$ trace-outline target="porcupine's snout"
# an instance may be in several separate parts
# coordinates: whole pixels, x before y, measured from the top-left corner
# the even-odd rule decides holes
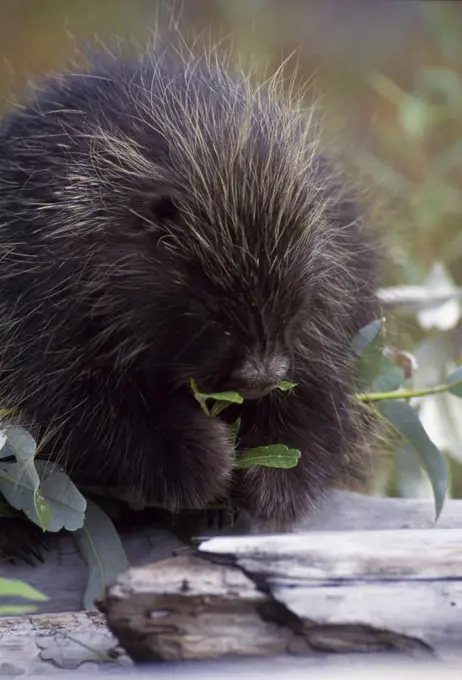
[[[230,389],[234,390],[246,399],[257,399],[262,398],[278,386],[281,381],[287,377],[287,373],[289,366],[289,359],[281,354],[268,357],[260,358],[246,358],[232,373],[230,379]]]

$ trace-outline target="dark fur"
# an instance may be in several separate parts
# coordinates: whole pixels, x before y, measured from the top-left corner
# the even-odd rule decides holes
[[[369,235],[339,180],[303,136],[303,118],[265,90],[253,99],[245,79],[228,77],[218,68],[201,60],[188,62],[163,52],[138,60],[96,60],[91,71],[50,80],[26,105],[7,114],[0,126],[0,406],[21,409],[26,420],[53,434],[42,455],[58,458],[77,482],[112,486],[173,507],[198,507],[228,495],[258,517],[284,528],[303,518],[318,498],[341,477],[345,455],[359,443],[358,411],[350,404],[353,387],[349,350],[354,333],[375,316],[376,257]],[[282,443],[303,451],[297,468],[286,470],[256,468],[237,474],[231,472],[233,449],[224,423],[202,414],[189,389],[190,377],[204,390],[238,389],[252,398],[244,403],[239,451],[258,445]],[[291,394],[268,390],[284,378],[298,383]]]

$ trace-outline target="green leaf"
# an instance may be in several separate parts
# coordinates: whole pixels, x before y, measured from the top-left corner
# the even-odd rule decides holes
[[[227,402],[232,403],[242,404],[244,400],[242,396],[235,392],[222,392],[220,393],[216,393],[206,394],[196,393],[196,396],[206,399],[210,399],[218,401],[223,401]]]
[[[56,532],[64,528],[70,531],[75,531],[83,526],[86,501],[62,469],[53,463],[37,460],[35,464],[40,477],[40,493],[46,505],[50,508],[52,515],[47,527],[49,532]],[[11,506],[17,510],[23,511],[31,521],[42,527],[42,520],[37,513],[36,504],[41,502],[33,486],[25,476],[22,464],[18,463],[2,463],[0,467],[0,491]]]
[[[373,393],[388,392],[397,390],[405,384],[406,380],[403,369],[386,356],[382,355],[378,376],[373,382],[371,389]]]
[[[36,451],[36,444],[35,440],[29,432],[20,426],[13,428],[9,428],[5,433],[6,439],[0,452],[0,458],[5,458],[13,456],[21,466],[21,472],[30,483],[33,489],[33,497],[37,518],[39,519],[41,528],[46,530],[51,521],[52,516],[52,512],[45,500],[39,489],[40,479],[35,466],[34,458]]]
[[[452,387],[448,389],[448,392],[458,397],[462,397],[462,366],[460,366],[452,373],[448,376],[446,380],[446,384],[455,383],[459,382],[459,384]]]
[[[34,497],[34,505],[37,517],[39,520],[41,528],[45,531],[49,530],[53,517],[53,512],[40,490],[40,488],[36,488],[34,491],[33,499]]]
[[[277,388],[283,391],[289,391],[295,387],[296,387],[296,383],[289,382],[289,381],[285,380],[281,381]]]
[[[25,583],[19,580],[0,578],[0,597],[7,598],[19,598],[36,602],[42,602],[50,600],[47,596]],[[17,615],[22,615],[36,612],[38,607],[29,605],[8,604],[0,605],[0,616],[8,615],[12,616]]]
[[[199,392],[195,381],[191,380],[191,387],[194,393],[195,398],[200,404],[203,411],[208,415],[215,417],[227,408],[232,403],[241,404],[245,401],[242,396],[235,392],[230,391],[217,393],[212,393],[208,394]],[[287,381],[280,381],[282,382],[275,388],[284,391],[288,391],[294,388],[297,384]],[[216,402],[210,412],[206,404],[207,400],[213,400]]]
[[[190,383],[194,396],[201,406],[202,410],[208,415],[215,415],[224,410],[229,403],[235,403],[242,404],[244,400],[240,395],[235,392],[226,392],[206,394],[200,393],[194,380],[191,380]],[[206,403],[209,399],[221,402],[226,402],[226,404],[218,407],[215,404],[215,408],[210,414]]]
[[[33,601],[45,601],[49,600],[48,596],[43,594],[34,588],[20,580],[0,578],[0,597],[18,597]]]
[[[241,424],[241,418],[238,418],[236,421],[229,426],[229,431],[233,444],[235,444],[237,439],[238,434]]]
[[[1,458],[14,457],[18,463],[23,463],[23,471],[34,487],[38,487],[40,480],[34,465],[34,458],[36,451],[36,442],[29,432],[23,428],[10,428],[5,431],[6,440],[1,450]]]
[[[384,356],[383,357],[384,341],[382,333],[378,333],[364,349],[357,359],[356,374],[358,389],[363,392],[372,391],[374,383],[380,375]]]
[[[94,601],[103,594],[106,588],[119,574],[127,569],[130,565],[126,554],[119,536],[110,518],[93,501],[87,501],[87,509],[85,521],[83,528],[76,532],[74,536],[80,553],[88,567],[88,581],[84,596],[84,607],[88,610],[95,609]]]
[[[359,355],[365,350],[368,345],[373,342],[382,331],[383,327],[383,319],[376,319],[371,322],[359,330],[352,342],[352,350],[354,354]]]
[[[256,465],[260,466],[278,468],[291,468],[296,466],[301,455],[300,451],[294,449],[290,449],[284,445],[272,445],[253,448],[243,453],[235,463],[235,468],[240,469],[246,469]]]
[[[422,425],[416,412],[407,402],[400,400],[388,400],[376,403],[376,408],[381,414],[405,440],[409,442],[419,456],[420,461],[430,480],[434,496],[437,520],[441,512],[448,489],[449,482],[448,469],[445,457],[430,439]]]
[[[37,612],[37,607],[29,605],[12,605],[0,605],[0,616],[20,616]]]
[[[389,384],[396,384],[400,383],[400,373],[394,367],[393,363],[384,354],[383,319],[376,319],[364,327],[358,332],[353,341],[352,346],[353,353],[357,356],[356,375],[358,390],[364,392],[371,391],[375,392],[380,391],[385,391],[383,386]]]

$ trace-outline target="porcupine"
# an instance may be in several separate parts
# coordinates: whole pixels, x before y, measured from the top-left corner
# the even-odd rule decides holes
[[[305,516],[344,473],[346,457],[361,441],[358,411],[352,400],[354,388],[350,347],[355,333],[376,316],[377,254],[375,244],[342,177],[319,149],[319,132],[296,99],[285,96],[276,78],[257,88],[248,77],[205,55],[183,57],[173,50],[150,50],[139,57],[93,55],[90,67],[51,78],[30,95],[24,106],[8,111],[0,125],[0,403],[3,409],[13,409],[44,432],[52,432],[40,455],[60,461],[75,482],[110,486],[174,508],[198,508],[224,497],[274,527],[286,529]],[[233,446],[226,421],[203,414],[189,386],[193,378],[202,392],[233,390],[244,396],[238,441]],[[280,443],[302,451],[296,468],[233,470],[233,457],[252,447]],[[0,551],[9,557],[20,549],[11,545],[11,520],[1,520]],[[290,394],[274,389],[284,378],[297,384]]]

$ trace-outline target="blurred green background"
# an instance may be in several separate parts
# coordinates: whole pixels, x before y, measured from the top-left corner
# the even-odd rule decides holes
[[[325,139],[334,141],[366,189],[369,218],[381,232],[392,256],[383,273],[383,286],[425,285],[427,290],[453,292],[453,298],[440,306],[421,312],[393,310],[388,324],[394,345],[415,353],[420,366],[414,380],[417,387],[437,384],[462,358],[462,325],[458,286],[462,286],[462,3],[441,1],[381,0],[188,0],[181,2],[141,0],[0,0],[0,110],[22,95],[29,81],[61,68],[72,58],[76,45],[129,36],[142,42],[174,17],[186,31],[232,35],[235,51],[255,64],[275,68],[295,50],[296,55],[286,70],[298,67],[300,83],[310,78],[325,113]],[[446,452],[452,471],[452,495],[462,496],[462,402],[452,395],[441,395],[417,404],[422,422],[435,443]],[[374,489],[378,493],[419,496],[431,496],[430,486],[408,449],[384,447]]]

